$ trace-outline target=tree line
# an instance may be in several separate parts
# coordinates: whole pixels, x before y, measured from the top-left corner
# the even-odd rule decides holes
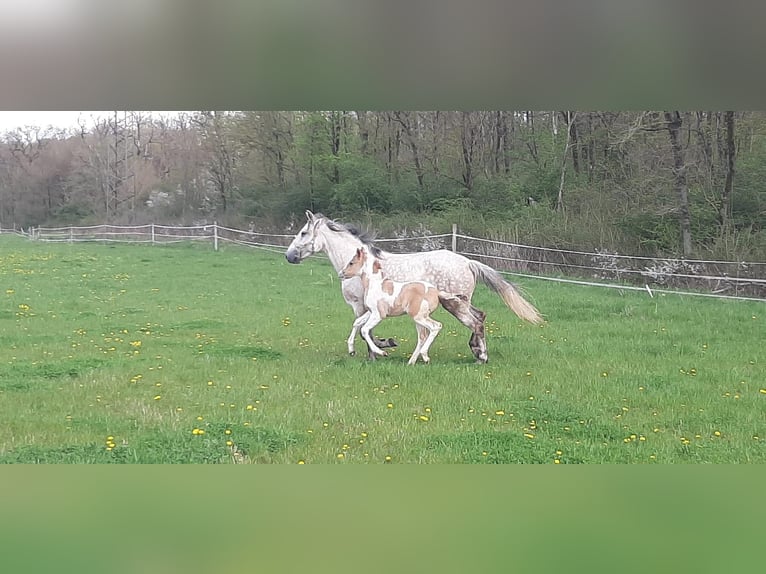
[[[27,126],[0,135],[0,223],[3,227],[99,223],[186,223],[219,221],[228,224],[249,224],[275,229],[295,228],[307,208],[339,218],[367,222],[382,230],[423,228],[442,233],[454,221],[467,231],[549,246],[616,250],[640,254],[763,258],[766,253],[766,113],[756,112],[708,111],[205,111],[181,113],[112,112],[90,124],[67,130]]]

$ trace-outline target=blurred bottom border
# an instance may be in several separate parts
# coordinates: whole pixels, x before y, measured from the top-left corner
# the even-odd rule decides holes
[[[328,572],[475,571],[486,568],[532,568],[544,571],[646,571],[675,564],[696,572],[751,571],[758,563],[765,506],[763,466],[421,466],[352,467],[316,466],[229,467],[187,466],[16,466],[2,467],[0,550],[8,571],[64,571],[129,573],[211,571],[223,573],[257,568],[262,571],[280,569]]]

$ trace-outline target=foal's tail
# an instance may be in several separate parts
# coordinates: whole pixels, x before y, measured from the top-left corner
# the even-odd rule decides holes
[[[543,322],[543,318],[536,308],[530,303],[524,299],[516,287],[511,283],[505,280],[499,272],[485,264],[473,260],[469,260],[469,266],[476,279],[480,280],[501,297],[507,306],[520,318],[534,324],[539,324]]]

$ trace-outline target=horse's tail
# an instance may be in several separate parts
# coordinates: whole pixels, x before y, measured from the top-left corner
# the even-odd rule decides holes
[[[499,272],[485,264],[473,260],[469,260],[469,266],[476,279],[480,280],[501,297],[507,306],[520,318],[534,324],[539,324],[543,322],[543,318],[539,312],[533,305],[523,298],[518,289],[511,283],[505,280]]]

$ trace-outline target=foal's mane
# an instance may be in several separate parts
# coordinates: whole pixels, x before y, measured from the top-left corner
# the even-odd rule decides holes
[[[363,243],[374,257],[383,258],[383,251],[373,244],[375,237],[374,232],[367,230],[363,230],[354,224],[338,222],[331,219],[320,213],[314,215],[325,219],[328,229],[334,232],[345,232],[351,234]]]

